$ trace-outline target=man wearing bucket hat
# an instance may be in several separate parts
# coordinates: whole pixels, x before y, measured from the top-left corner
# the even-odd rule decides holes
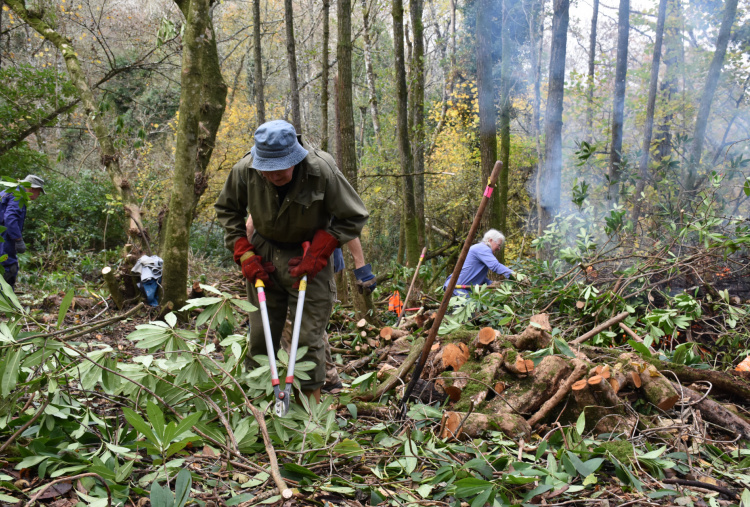
[[[247,281],[249,301],[259,307],[254,282],[260,278],[266,285],[265,293],[274,348],[277,351],[288,311],[296,315],[297,288],[300,277],[307,273],[308,283],[298,345],[309,347],[302,361],[312,361],[316,367],[308,373],[310,380],[299,379],[304,393],[319,400],[326,369],[324,343],[325,330],[331,313],[336,288],[330,258],[336,248],[359,236],[369,214],[360,198],[337,167],[330,154],[312,148],[298,140],[294,127],[286,121],[276,120],[262,124],[255,132],[255,146],[232,169],[215,206],[218,219],[225,229],[225,245],[231,250]],[[253,355],[266,355],[266,350],[260,312],[251,312],[250,317],[250,343],[248,353],[251,364]],[[245,221],[248,213],[252,216],[255,229],[251,242],[246,238]],[[306,254],[302,252],[302,242],[311,242]]]
[[[26,252],[26,246],[22,235],[27,209],[26,205],[20,201],[13,191],[7,190],[0,193],[0,224],[6,228],[2,233],[3,241],[0,245],[0,258],[7,254],[7,259],[1,262],[4,269],[3,278],[11,287],[15,286],[19,268],[17,254]],[[40,194],[45,194],[44,188],[44,180],[37,175],[27,175],[16,190],[16,194],[20,191],[26,191],[29,200],[33,201],[38,198]]]

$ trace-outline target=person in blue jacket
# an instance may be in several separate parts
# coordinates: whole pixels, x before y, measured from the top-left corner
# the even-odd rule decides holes
[[[491,280],[487,276],[490,271],[509,278],[514,272],[502,264],[493,255],[501,249],[505,241],[504,235],[495,229],[490,229],[485,234],[482,241],[470,247],[467,257],[458,277],[457,286],[468,286],[490,284]],[[454,290],[454,295],[459,296],[468,294],[470,289],[464,288],[458,288]],[[450,275],[442,288],[446,290],[450,279]]]
[[[3,240],[0,244],[0,258],[7,254],[7,259],[1,262],[4,269],[3,278],[11,287],[15,286],[19,268],[17,254],[26,252],[26,246],[22,234],[27,210],[26,205],[22,205],[10,189],[0,192],[0,224],[6,228],[1,235]],[[44,180],[38,176],[30,175],[20,181],[30,184],[18,187],[18,191],[22,189],[27,192],[29,200],[33,201],[38,198],[40,194],[46,193],[44,189]]]

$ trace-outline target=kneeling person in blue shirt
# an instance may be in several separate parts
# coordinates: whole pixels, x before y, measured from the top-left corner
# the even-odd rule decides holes
[[[470,247],[464,264],[459,275],[456,286],[467,286],[489,284],[492,282],[487,275],[490,270],[497,274],[502,275],[509,278],[514,272],[502,264],[495,258],[494,254],[502,248],[505,238],[503,234],[495,229],[490,229],[485,234],[482,241]],[[463,288],[458,288],[454,290],[454,295],[468,295],[469,289]],[[450,279],[450,275],[442,288],[446,290]]]

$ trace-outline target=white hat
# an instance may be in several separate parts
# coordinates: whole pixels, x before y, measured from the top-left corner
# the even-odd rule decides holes
[[[37,188],[41,190],[41,193],[46,194],[44,188],[44,181],[41,177],[34,175],[28,175],[20,182],[29,182],[32,189]]]

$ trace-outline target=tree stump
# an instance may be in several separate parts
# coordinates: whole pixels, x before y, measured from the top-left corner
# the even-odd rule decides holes
[[[120,286],[114,272],[111,267],[107,266],[102,269],[102,275],[109,290],[113,301],[115,304],[118,310],[122,310],[124,303],[124,296],[120,288]]]

